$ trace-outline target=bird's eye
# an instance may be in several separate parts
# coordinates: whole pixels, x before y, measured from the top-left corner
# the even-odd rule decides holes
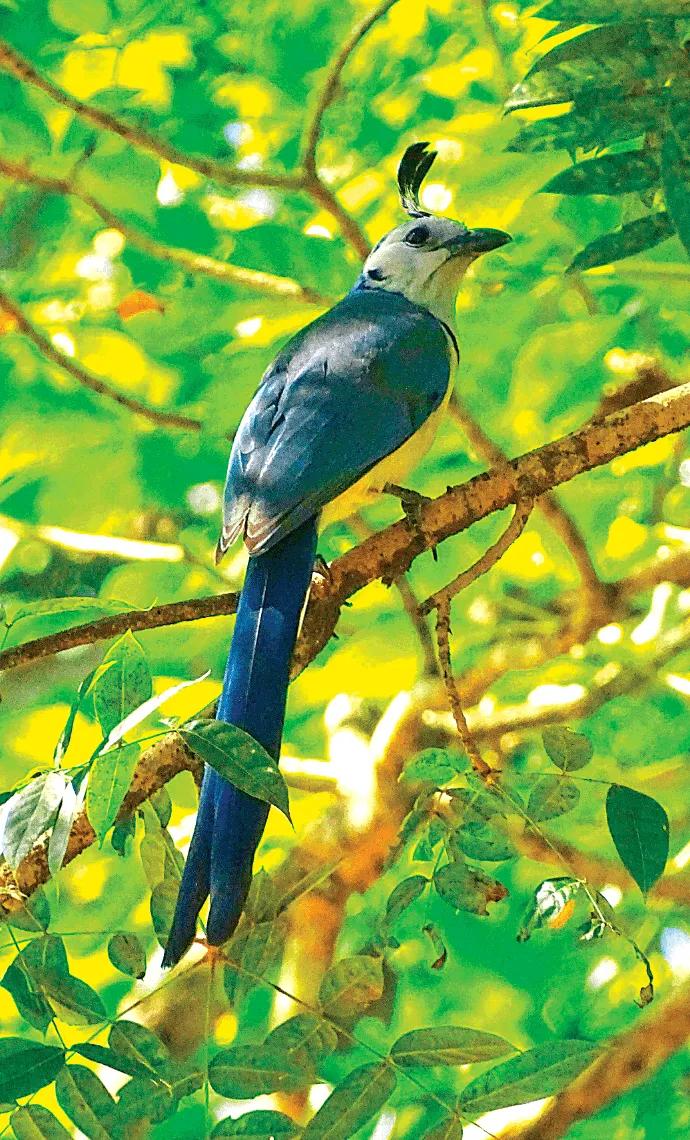
[[[429,236],[429,230],[427,226],[423,225],[418,225],[409,232],[404,239],[406,244],[415,247],[419,247],[423,245]]]

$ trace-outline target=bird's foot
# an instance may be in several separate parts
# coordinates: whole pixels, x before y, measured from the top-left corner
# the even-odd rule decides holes
[[[391,495],[399,499],[405,517],[412,531],[423,540],[424,536],[421,521],[421,515],[423,506],[431,501],[430,497],[414,490],[391,483],[385,483],[382,489],[382,493]],[[436,548],[432,547],[432,554],[434,561],[438,558]]]

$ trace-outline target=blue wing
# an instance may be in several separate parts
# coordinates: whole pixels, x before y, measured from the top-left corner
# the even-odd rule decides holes
[[[240,532],[252,554],[263,553],[351,486],[375,464],[401,446],[442,402],[450,377],[450,349],[443,326],[430,314],[399,295],[378,290],[354,290],[332,309],[295,336],[269,368],[237,431],[231,452],[225,490],[223,531],[218,549],[223,552]]]

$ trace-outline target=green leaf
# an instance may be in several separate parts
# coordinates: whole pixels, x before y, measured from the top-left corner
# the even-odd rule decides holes
[[[662,147],[662,174],[666,206],[677,233],[686,251],[690,256],[690,153],[686,153],[681,147],[674,131],[670,128],[665,135]]]
[[[54,978],[44,988],[51,1006],[59,1018],[67,1024],[75,1026],[98,1024],[107,1020],[107,1013],[99,994],[82,980],[68,974],[60,979]]]
[[[121,740],[129,732],[140,724],[157,709],[178,693],[189,687],[207,679],[209,675],[208,671],[202,675],[191,680],[179,682],[169,687],[162,692],[150,697],[127,714],[120,722],[113,726],[106,740],[105,748],[108,749]]]
[[[580,796],[579,788],[570,780],[566,776],[546,775],[536,781],[530,793],[527,808],[527,813],[531,820],[538,822],[558,817],[572,810],[577,806]]]
[[[20,909],[8,912],[5,919],[13,928],[31,932],[46,931],[50,921],[50,906],[44,890],[40,888],[27,898],[24,904]]]
[[[384,922],[387,928],[392,927],[402,913],[423,893],[429,883],[429,879],[421,875],[413,875],[399,882],[389,896],[387,901]]]
[[[65,726],[58,740],[53,754],[53,758],[56,764],[60,764],[70,744],[76,717],[82,702],[100,676],[113,666],[113,660],[99,664],[95,669],[90,671],[80,684],[73,699]]]
[[[290,820],[288,789],[273,757],[247,733],[233,725],[221,721],[207,720],[190,721],[180,730],[183,738],[190,748],[203,760],[243,792],[276,807]]]
[[[288,1057],[268,1049],[263,1045],[245,1045],[221,1050],[211,1061],[209,1068],[209,1080],[214,1090],[220,1095],[235,1100],[252,1098],[259,1095],[277,1092],[294,1092],[307,1087],[314,1081],[310,1072],[297,1069]]]
[[[490,824],[475,820],[469,820],[453,832],[450,841],[450,849],[454,852],[458,849],[463,855],[476,859],[490,861],[500,861],[513,857],[516,853],[515,845],[509,837]]]
[[[148,832],[141,841],[139,853],[144,871],[149,887],[153,889],[164,880],[179,881],[184,863],[184,858],[179,850],[175,846],[169,833],[159,827],[154,831]]]
[[[161,946],[165,947],[170,932],[179,890],[179,881],[175,879],[166,879],[156,885],[151,894],[150,905],[151,918],[156,936]]]
[[[463,1027],[441,1027],[413,1030],[403,1035],[391,1046],[390,1055],[397,1064],[406,1067],[413,1066],[460,1065],[491,1060],[515,1051],[515,1047],[504,1039],[491,1033]]]
[[[646,191],[658,185],[660,177],[659,163],[655,156],[649,151],[625,151],[579,162],[550,179],[541,189],[541,193],[553,193],[569,195],[614,195],[638,191]]]
[[[133,1077],[139,1077],[149,1080],[153,1077],[150,1067],[129,1056],[124,1056],[111,1048],[87,1042],[72,1046],[73,1051],[86,1059]]]
[[[406,764],[400,779],[403,780],[426,781],[441,785],[447,782],[466,766],[459,757],[455,756],[447,750],[435,748],[429,748],[417,754]]]
[[[42,1032],[47,1030],[53,1018],[53,1012],[40,989],[35,983],[24,961],[24,955],[20,952],[9,965],[2,980],[2,985],[11,995],[19,1013],[32,1027]]]
[[[16,1037],[2,1037],[0,1041],[0,1103],[11,1103],[24,1096],[31,1095],[52,1082],[63,1067],[65,1060],[64,1050],[55,1046],[50,1046]]]
[[[68,777],[62,771],[49,771],[39,775],[4,803],[0,809],[0,850],[14,871],[43,834],[47,831],[54,819],[62,799]]]
[[[285,1058],[292,1064],[306,1071],[315,1071],[321,1059],[336,1049],[338,1042],[336,1030],[322,1018],[310,1013],[297,1014],[284,1022],[271,1032],[265,1041],[265,1048],[270,1052]]]
[[[135,1135],[148,1123],[153,1124],[161,1123],[174,1113],[177,1106],[177,1102],[170,1089],[161,1084],[155,1084],[152,1080],[135,1077],[124,1085],[119,1094],[115,1119],[118,1130],[115,1135],[122,1134],[121,1129],[127,1137],[131,1125],[135,1126]]]
[[[668,858],[669,846],[669,821],[664,808],[654,799],[623,785],[612,784],[608,791],[606,802],[606,814],[609,831],[622,862],[645,895],[662,875]]]
[[[446,947],[435,925],[431,923],[427,923],[423,928],[424,933],[428,936],[436,956],[435,960],[430,964],[430,968],[436,970],[441,970],[445,965],[447,960],[448,954]]]
[[[112,1126],[116,1107],[115,1102],[106,1088],[94,1072],[84,1066],[71,1064],[64,1067],[57,1077],[55,1090],[58,1102],[68,1118],[91,1140],[111,1140],[113,1132]]]
[[[283,916],[251,926],[244,925],[232,940],[224,969],[224,984],[227,997],[237,1007],[249,992],[260,984],[260,979],[273,967],[279,966],[283,954],[287,922]]]
[[[366,1008],[382,997],[384,985],[382,959],[368,955],[359,955],[340,960],[329,969],[322,980],[319,991],[319,1000],[324,1010],[329,1016],[338,1020],[350,1020],[362,1014]]]
[[[498,881],[488,876],[482,871],[459,861],[455,861],[441,867],[435,872],[433,881],[436,889],[443,900],[456,909],[463,910],[483,916],[488,915],[488,903],[500,901],[508,895],[507,889]]]
[[[211,1134],[213,1138],[232,1137],[242,1137],[246,1140],[269,1140],[273,1138],[277,1140],[293,1140],[301,1135],[302,1128],[284,1114],[276,1111],[268,1110],[264,1111],[252,1111],[235,1118],[227,1117],[218,1123]]]
[[[109,30],[111,22],[111,16],[107,0],[49,0],[48,11],[51,21],[58,26],[77,36],[88,33],[104,33]]]
[[[559,1092],[595,1060],[600,1048],[585,1041],[565,1040],[550,1042],[533,1048],[492,1068],[469,1083],[461,1093],[459,1102],[463,1113],[474,1117],[496,1109],[517,1105],[554,1095]]]
[[[616,230],[595,239],[576,255],[566,272],[580,271],[605,265],[637,254],[647,250],[673,236],[675,229],[670,217],[665,211],[660,211],[628,223]]]
[[[114,822],[131,783],[139,759],[140,749],[136,742],[115,747],[109,751],[98,754],[93,762],[89,773],[86,797],[86,809],[89,820],[98,838],[101,842]]]
[[[70,1135],[54,1115],[47,1108],[33,1104],[28,1104],[14,1111],[10,1121],[16,1140],[70,1140]]]
[[[93,688],[94,708],[102,729],[104,737],[108,737],[112,730],[123,721],[127,714],[147,700],[151,695],[152,684],[150,672],[143,649],[131,632],[127,632],[110,647],[104,657],[103,664],[112,663],[111,667],[98,678]]]
[[[146,954],[141,941],[136,934],[124,932],[118,932],[109,939],[107,950],[109,959],[114,967],[125,975],[139,979],[143,978],[146,971]]]
[[[149,1075],[156,1079],[164,1078],[171,1064],[171,1056],[163,1042],[149,1028],[127,1020],[119,1020],[113,1025],[109,1035],[109,1047],[120,1057],[150,1071]]]
[[[48,842],[48,865],[51,875],[57,874],[62,867],[67,849],[73,823],[76,816],[83,804],[87,789],[87,779],[84,775],[80,780],[80,788],[76,792],[72,780],[66,783],[56,819],[51,831]]]
[[[591,760],[593,753],[593,747],[587,736],[572,731],[566,727],[560,726],[552,726],[544,730],[542,739],[546,753],[553,763],[563,771],[574,771],[585,767]]]
[[[382,1065],[364,1065],[352,1071],[335,1089],[307,1125],[303,1133],[304,1140],[348,1140],[380,1110],[395,1090],[396,1076],[391,1066]]]

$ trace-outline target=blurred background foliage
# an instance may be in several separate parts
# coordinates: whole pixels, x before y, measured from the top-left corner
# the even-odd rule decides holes
[[[0,250],[2,402],[0,556],[7,647],[107,613],[224,592],[242,583],[243,552],[213,567],[228,441],[265,367],[288,336],[350,287],[366,247],[399,221],[394,172],[405,145],[427,137],[440,154],[421,199],[429,209],[512,232],[515,243],[471,271],[458,299],[459,401],[413,485],[431,496],[500,460],[566,434],[592,416],[677,383],[687,367],[690,224],[690,17],[682,0],[551,0],[541,12],[519,0],[400,0],[396,3],[259,0],[235,7],[217,0],[1,0],[1,36],[59,89],[126,124],[121,138],[6,67],[0,73]],[[343,856],[336,887],[321,883],[277,917],[257,888],[238,954],[259,973],[313,1004],[330,961],[356,955],[370,963],[335,1052],[326,1027],[300,1079],[242,1083],[214,1053],[237,1045],[259,1066],[257,1043],[298,1007],[266,985],[210,980],[203,967],[161,981],[155,929],[164,937],[169,884],[191,831],[196,792],[190,773],[181,774],[124,828],[101,812],[102,838],[49,883],[34,915],[2,933],[2,1032],[29,1042],[105,1043],[104,1021],[128,1008],[166,1042],[109,1040],[130,1066],[119,1073],[88,1049],[37,1098],[72,1134],[197,1137],[223,1115],[272,1109],[289,1115],[218,1135],[295,1135],[334,1084],[408,1030],[454,1024],[501,1035],[523,1050],[563,1039],[600,1043],[636,1021],[647,959],[661,992],[690,973],[688,778],[683,765],[690,746],[690,460],[685,439],[671,435],[559,489],[498,565],[453,604],[457,676],[486,759],[506,769],[518,808],[488,837],[489,810],[470,781],[458,797],[477,831],[463,852],[479,862],[494,842],[482,873],[499,883],[489,917],[458,908],[454,892],[413,882],[405,911],[390,893],[411,875],[431,878],[458,819],[452,798],[438,817],[432,789],[465,771],[426,639],[396,591],[375,583],[355,597],[327,650],[293,683],[284,740],[295,832],[273,811],[257,864],[278,875],[296,848],[310,851],[313,865]],[[5,674],[2,683],[3,793],[48,770],[78,689],[109,647],[90,644]],[[144,632],[112,650],[130,682],[130,708],[180,682],[211,675],[172,696],[163,713],[186,718],[216,698],[231,628],[225,618]],[[605,820],[606,784],[614,781],[655,797],[671,818],[668,876],[646,902],[618,860]],[[688,1136],[688,1056],[679,1053],[643,1086],[568,1133],[578,1139]],[[344,1136],[420,1137],[432,1131],[468,1077],[456,1065],[424,1070],[424,1088],[404,1080]],[[414,563],[408,585],[422,599],[476,559],[506,523],[492,517]],[[103,709],[105,670],[80,700],[62,765],[80,772],[118,719]],[[567,722],[593,745],[587,779],[564,788],[541,743],[541,729]],[[384,500],[362,518],[327,530],[319,549],[330,560],[400,513]],[[154,413],[139,416],[60,368],[60,355]],[[34,1107],[0,1122],[20,1137],[64,1134]],[[540,882],[559,877],[534,937],[517,944]],[[604,929],[586,923],[592,895],[566,885],[579,875],[604,896]],[[375,10],[377,18],[333,69],[353,27]],[[500,1109],[482,1120],[495,1133],[520,1112]],[[396,856],[381,860],[417,796]],[[164,422],[171,411],[200,421],[187,430]],[[550,841],[569,844],[570,866],[555,854]],[[146,722],[149,738],[161,728],[159,712]],[[177,149],[155,153],[148,135]],[[549,1090],[536,1079],[530,1101]],[[467,1140],[487,1134],[468,1124]]]

